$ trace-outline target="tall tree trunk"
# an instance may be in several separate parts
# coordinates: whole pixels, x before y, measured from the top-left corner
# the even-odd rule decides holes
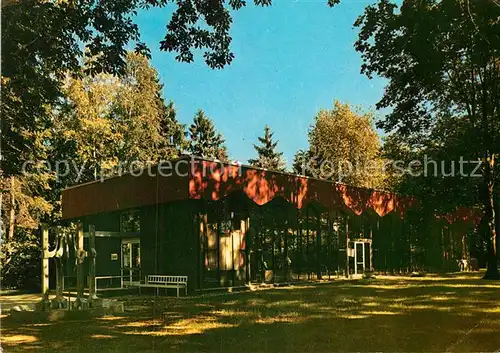
[[[485,208],[488,225],[489,235],[488,253],[487,258],[488,264],[486,273],[483,279],[500,279],[500,276],[497,265],[498,261],[497,250],[497,234],[499,226],[497,222],[495,194],[495,182],[494,177],[495,159],[495,155],[493,154],[489,156],[486,162],[484,177],[486,186],[486,199]]]
[[[500,252],[499,254],[498,249],[500,234],[500,191],[498,187],[500,185],[497,183],[495,183],[494,198],[494,202],[495,217],[496,215],[495,221],[496,235],[497,255],[497,261],[500,261]]]
[[[98,166],[96,156],[96,148],[94,147],[92,152],[93,154],[93,160],[94,166],[93,171],[94,181],[97,180],[97,168]]]
[[[15,189],[15,181],[14,177],[10,177],[10,200],[9,221],[9,227],[7,236],[7,240],[12,240],[14,236],[15,224],[15,209],[16,205],[15,192],[14,187]]]

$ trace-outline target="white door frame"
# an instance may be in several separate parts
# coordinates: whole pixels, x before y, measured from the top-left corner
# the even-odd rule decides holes
[[[121,242],[120,250],[121,256],[121,271],[122,283],[126,285],[129,285],[133,283],[137,283],[140,282],[140,278],[139,281],[133,281],[132,279],[133,275],[132,264],[132,244],[138,244],[140,249],[140,239],[138,238],[132,238],[130,239],[122,239]],[[123,245],[125,244],[131,244],[128,248],[127,251],[128,249],[129,255],[128,253],[130,263],[127,271],[124,271],[124,257],[125,255],[123,251]]]
[[[355,241],[354,244],[354,266],[355,274],[358,274],[358,264],[361,264],[361,262],[358,263],[357,252],[357,244],[361,244],[363,252],[362,260],[363,270],[363,274],[366,270],[365,265],[365,260],[366,256],[365,251],[365,243],[367,243],[368,242],[360,241]]]

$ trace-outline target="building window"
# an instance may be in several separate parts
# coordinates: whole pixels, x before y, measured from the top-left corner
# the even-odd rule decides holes
[[[140,232],[140,215],[139,210],[131,210],[121,213],[120,220],[120,228],[121,232],[126,233],[136,233]]]
[[[218,261],[217,254],[218,249],[217,238],[217,224],[208,224],[207,235],[205,251],[205,266],[209,271],[216,270],[218,265],[217,262]]]

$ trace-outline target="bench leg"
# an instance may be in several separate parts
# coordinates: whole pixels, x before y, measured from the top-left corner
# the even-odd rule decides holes
[[[179,287],[177,284],[177,297],[179,297]]]
[[[185,285],[185,294],[187,297],[187,285]]]

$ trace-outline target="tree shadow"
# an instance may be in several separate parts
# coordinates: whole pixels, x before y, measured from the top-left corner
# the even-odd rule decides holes
[[[423,279],[416,280],[377,280],[340,281],[329,284],[288,287],[213,297],[196,297],[183,299],[130,296],[123,297],[128,311],[121,315],[78,321],[62,321],[40,324],[19,324],[5,320],[2,324],[2,342],[6,351],[109,352],[157,352],[170,351],[193,352],[272,352],[391,351],[496,351],[500,346],[500,308],[498,304],[499,283],[464,279]]]

